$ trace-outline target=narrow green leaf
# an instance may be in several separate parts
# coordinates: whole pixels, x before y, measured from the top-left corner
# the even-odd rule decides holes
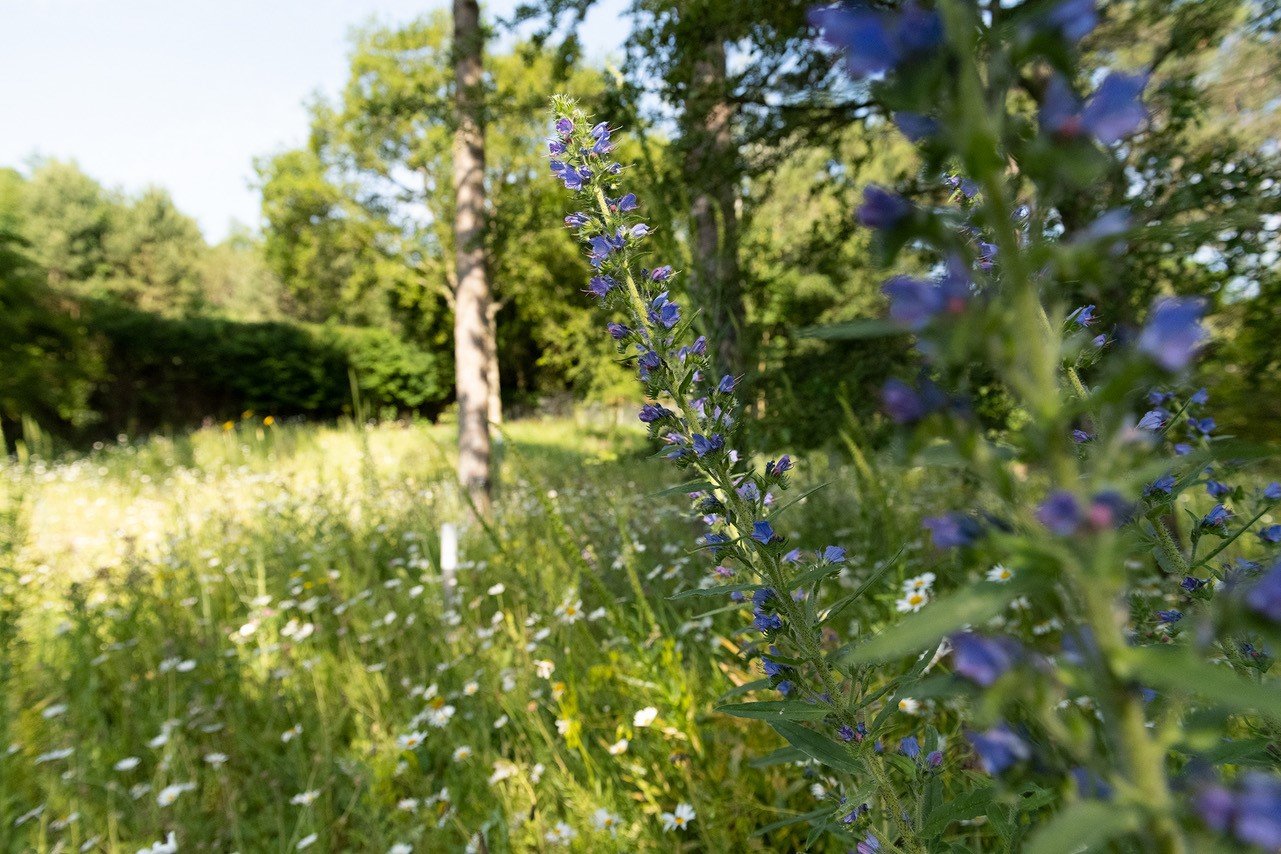
[[[768,678],[754,680],[732,688],[722,694],[717,702],[722,703],[734,697],[743,695],[752,691],[770,688],[772,685],[772,680]]]
[[[902,546],[893,556],[874,569],[873,573],[849,596],[841,600],[830,608],[824,621],[829,621],[851,604],[860,598],[892,567],[896,564],[904,551]]]
[[[1138,678],[1145,684],[1157,689],[1193,694],[1224,708],[1242,712],[1257,712],[1281,722],[1281,686],[1260,684],[1240,678],[1225,667],[1209,664],[1181,650],[1147,647],[1128,651]]]
[[[764,586],[757,584],[741,584],[739,585],[719,585],[706,588],[695,588],[665,597],[670,601],[674,601],[695,598],[703,598],[719,596],[726,597],[731,593],[736,591],[740,592],[753,591]]]
[[[985,813],[987,807],[993,798],[994,788],[989,785],[963,793],[953,798],[940,802],[928,815],[923,823],[922,836],[926,839],[932,839],[941,835],[952,822],[974,818]]]
[[[722,705],[714,707],[714,711],[737,717],[764,720],[809,721],[820,720],[826,717],[828,713],[827,709],[817,705],[798,701],[785,701],[764,701]]]
[[[810,812],[796,815],[771,823],[755,830],[751,835],[757,837],[765,835],[773,831],[804,822],[809,822],[829,816],[832,811],[830,806],[824,806]]]
[[[695,479],[651,493],[646,497],[651,498],[659,498],[680,493],[686,493],[706,490],[712,487],[711,483],[705,479]],[[665,448],[661,453],[666,453]]]
[[[861,764],[850,757],[844,747],[830,739],[816,732],[791,721],[778,721],[770,720],[770,725],[791,744],[812,758],[829,767],[852,774],[860,774],[863,770]]]
[[[762,756],[749,760],[748,765],[754,768],[763,768],[777,765],[794,763],[807,759],[806,753],[790,745],[771,752]]]
[[[1033,835],[1024,849],[1027,854],[1073,854],[1096,849],[1109,840],[1137,829],[1139,823],[1134,812],[1119,804],[1096,801],[1082,801],[1067,807],[1041,826]]]
[[[852,665],[881,662],[923,650],[964,626],[981,623],[997,615],[1023,591],[1014,583],[998,584],[992,583],[979,585],[954,592],[926,605],[922,610],[908,616],[867,641],[851,644],[836,654],[835,659],[839,664]]]

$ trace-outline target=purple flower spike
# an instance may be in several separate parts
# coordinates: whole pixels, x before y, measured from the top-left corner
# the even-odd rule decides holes
[[[1201,324],[1201,318],[1205,310],[1205,300],[1198,298],[1164,298],[1155,304],[1138,340],[1139,349],[1155,359],[1165,370],[1178,371],[1188,366],[1207,334]]]

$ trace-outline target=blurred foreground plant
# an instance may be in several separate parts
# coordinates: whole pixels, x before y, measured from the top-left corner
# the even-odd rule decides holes
[[[608,332],[636,367],[650,399],[639,415],[693,479],[684,486],[710,531],[701,539],[724,583],[710,591],[751,600],[765,678],[738,691],[775,689],[783,698],[727,704],[720,711],[768,721],[795,749],[843,779],[820,809],[798,817],[867,851],[1023,846],[1046,851],[1112,845],[1128,850],[1185,851],[1223,835],[1270,849],[1281,847],[1281,781],[1260,769],[1275,769],[1281,693],[1268,675],[1281,621],[1281,526],[1267,524],[1281,486],[1231,486],[1227,479],[1261,454],[1216,438],[1206,390],[1183,393],[1183,375],[1207,338],[1198,298],[1164,298],[1153,306],[1143,330],[1102,329],[1098,307],[1063,305],[1060,285],[1101,280],[1141,223],[1131,211],[1114,210],[1076,233],[1065,233],[1057,206],[1109,178],[1118,148],[1146,126],[1145,71],[1108,73],[1081,95],[1077,43],[1098,23],[1094,0],[1005,4],[982,10],[963,0],[943,0],[935,8],[909,2],[892,11],[857,3],[813,9],[810,20],[922,154],[922,178],[947,204],[925,207],[871,186],[858,213],[887,265],[909,250],[931,270],[927,276],[895,276],[885,283],[890,322],[868,321],[851,335],[915,334],[921,369],[911,382],[892,378],[883,389],[884,405],[917,462],[961,470],[977,487],[973,503],[925,520],[935,546],[894,603],[902,618],[883,622],[866,602],[890,564],[878,565],[849,596],[832,601],[828,581],[846,570],[844,549],[793,550],[776,531],[792,460],[785,456],[759,468],[737,448],[735,377],[710,375],[707,343],[671,294],[672,268],[647,259],[651,229],[615,161],[609,124],[593,122],[567,98],[557,98],[551,169],[585,205],[565,220],[586,245],[594,272],[587,291],[624,316]],[[1000,382],[1017,406],[1009,428],[994,436],[980,427],[969,405],[976,366]],[[834,643],[855,603],[854,642]],[[1200,486],[1209,510],[1192,509]]]

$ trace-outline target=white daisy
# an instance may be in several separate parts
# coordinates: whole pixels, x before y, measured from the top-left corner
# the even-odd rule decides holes
[[[686,803],[679,803],[673,812],[665,812],[661,814],[664,831],[683,830],[697,817],[694,808]]]
[[[634,715],[633,720],[633,725],[638,728],[642,728],[649,727],[654,721],[658,714],[658,710],[654,706],[649,706],[637,711]]]
[[[903,584],[903,588],[905,592],[910,592],[914,591],[927,592],[931,590],[936,577],[933,572],[927,572],[906,580]]]
[[[624,737],[608,747],[608,751],[610,755],[615,756],[621,755],[627,751],[629,746],[629,740]]]
[[[929,600],[928,593],[918,590],[906,591],[904,597],[896,601],[896,610],[901,613],[912,612],[919,611]]]
[[[1002,583],[1007,582],[1014,577],[1014,572],[1001,564],[995,564],[986,574],[987,580]]]
[[[593,827],[599,830],[603,830],[608,831],[611,835],[615,834],[621,822],[620,818],[602,806],[594,812],[591,819]]]

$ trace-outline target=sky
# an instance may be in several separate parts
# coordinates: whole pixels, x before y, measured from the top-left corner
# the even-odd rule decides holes
[[[233,221],[256,227],[259,221],[258,196],[252,186],[253,158],[305,143],[308,125],[307,104],[318,94],[335,95],[345,83],[350,29],[374,20],[395,23],[448,6],[448,0],[0,0],[0,165],[25,169],[34,155],[72,160],[106,186],[133,193],[153,184],[169,189],[179,208],[196,218],[209,241],[225,238]],[[582,36],[598,57],[617,50],[626,29],[616,21],[624,0],[604,0],[588,20]],[[518,0],[493,0],[484,7],[492,16],[509,13]]]

